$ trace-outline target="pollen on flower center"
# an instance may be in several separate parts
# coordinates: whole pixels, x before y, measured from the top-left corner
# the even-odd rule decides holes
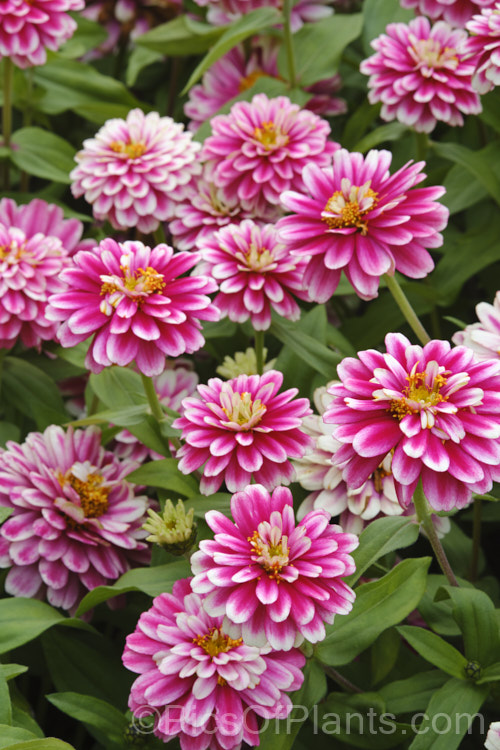
[[[113,152],[126,155],[129,159],[135,159],[140,157],[146,152],[147,148],[145,143],[132,141],[126,142],[117,140],[111,142],[109,146]]]
[[[270,270],[276,266],[272,252],[266,248],[260,247],[256,243],[251,243],[249,249],[243,257],[245,262],[246,267],[245,270],[254,271],[259,271]]]
[[[454,48],[444,47],[436,40],[431,38],[418,40],[410,38],[412,45],[409,49],[410,53],[416,62],[430,69],[442,68],[445,67],[452,70],[457,68],[459,61]]]
[[[261,420],[266,411],[266,407],[259,398],[252,402],[251,393],[245,392],[241,393],[237,392],[223,392],[221,395],[221,401],[222,409],[228,418],[229,422],[222,422],[223,425],[229,427],[236,425],[246,430],[249,430],[256,426]]]
[[[331,229],[352,227],[360,229],[363,235],[367,234],[368,223],[365,216],[376,204],[378,200],[378,194],[370,188],[370,180],[361,186],[353,186],[348,178],[343,178],[341,182],[341,190],[334,192],[327,202],[321,216]]]
[[[253,86],[256,82],[258,80],[263,77],[271,77],[261,69],[256,69],[247,75],[241,78],[239,84],[239,92],[241,93],[247,90]]]
[[[254,131],[254,137],[263,145],[266,150],[272,150],[276,148],[281,147],[287,144],[289,140],[288,136],[280,131],[273,121],[264,121],[261,127],[256,127]]]
[[[5,261],[9,264],[14,264],[18,262],[26,253],[25,247],[25,243],[19,243],[14,240],[8,245],[0,245],[0,260]]]
[[[201,647],[210,657],[214,657],[223,652],[227,652],[242,645],[243,638],[233,639],[223,633],[222,631],[213,626],[207,634],[198,636],[193,639],[193,643]]]
[[[288,537],[282,534],[281,528],[275,527],[271,527],[269,522],[262,522],[252,536],[247,538],[253,551],[252,560],[263,567],[271,578],[279,582],[281,578],[280,574],[283,568],[289,564],[289,556]]]
[[[97,472],[88,472],[84,469],[78,468],[75,465],[70,472],[59,476],[59,482],[63,487],[66,482],[79,494],[81,508],[86,519],[100,517],[107,511],[108,505],[109,487],[105,485],[103,476]],[[77,477],[77,473],[81,475]]]
[[[407,378],[409,384],[403,389],[402,393],[404,394],[402,398],[392,400],[389,409],[392,415],[400,420],[409,414],[415,414],[424,410],[431,413],[427,415],[427,426],[431,428],[434,424],[434,419],[432,415],[433,407],[447,400],[447,396],[443,396],[440,392],[441,388],[446,384],[447,380],[443,375],[439,374],[429,377],[426,371],[418,373],[413,371]]]
[[[126,296],[133,299],[140,305],[146,297],[152,294],[161,292],[165,286],[164,275],[159,273],[153,267],[139,268],[132,274],[126,258],[120,267],[123,273],[122,277],[115,275],[99,275],[102,283],[100,294],[106,297],[101,303],[100,311],[110,316],[114,309],[122,300]]]

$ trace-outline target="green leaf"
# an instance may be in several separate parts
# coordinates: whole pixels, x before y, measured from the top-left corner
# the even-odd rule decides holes
[[[478,661],[483,668],[497,661],[500,657],[500,646],[499,629],[495,614],[495,608],[493,603],[486,593],[474,588],[468,588],[447,586],[440,588],[435,600],[439,601],[444,598],[450,598],[453,603],[452,613],[462,633],[464,642],[464,652],[467,659],[473,661]]]
[[[1,507],[0,508],[0,524],[4,522],[7,518],[9,518],[13,511],[13,508]]]
[[[161,53],[142,47],[135,46],[129,56],[126,74],[126,80],[127,86],[131,87],[134,86],[140,73],[143,69],[156,62],[163,59],[163,55]]]
[[[5,675],[0,674],[0,723],[10,725],[12,724],[12,712],[9,688]]]
[[[11,158],[18,168],[25,171],[29,174],[49,180],[61,183],[70,184],[69,172],[75,167],[74,157],[75,153],[74,147],[61,137],[37,127],[27,127],[16,131],[12,137],[12,142],[15,147],[12,152]]]
[[[467,659],[456,649],[436,634],[427,629],[414,626],[405,625],[397,628],[398,631],[417,652],[426,660],[443,671],[458,679],[465,680],[467,677],[464,670],[467,665]]]
[[[312,336],[302,331],[295,325],[289,321],[273,316],[273,321],[269,331],[278,339],[295,351],[296,355],[329,380],[336,378],[336,368],[343,357],[319,342]]]
[[[124,407],[119,409],[109,410],[105,410],[95,413],[90,416],[71,421],[71,425],[76,426],[86,426],[96,424],[112,424],[125,427],[142,423],[147,413],[147,404],[134,406]]]
[[[19,442],[21,434],[20,428],[16,425],[10,422],[2,421],[0,424],[0,446],[5,449],[7,441],[12,440],[16,442]],[[0,517],[0,524],[1,522],[1,514]]]
[[[491,166],[491,162],[486,155],[478,151],[473,151],[463,146],[453,143],[442,143],[432,142],[432,149],[440,156],[464,167],[478,180],[496,202],[500,204],[500,180]]]
[[[60,623],[66,619],[58,611],[47,604],[38,600],[23,598],[7,598],[0,600],[0,653],[4,653],[32,640],[54,625]]]
[[[383,33],[385,33],[386,27],[389,23],[400,22],[408,23],[414,16],[413,10],[402,8],[398,0],[364,0],[363,5],[363,15],[364,19],[363,36],[363,44],[364,50],[367,55],[371,55],[374,51],[369,43]]]
[[[393,122],[378,127],[364,136],[355,146],[353,150],[364,153],[384,142],[396,140],[399,140],[408,129],[407,125],[397,122]]]
[[[18,358],[9,356],[4,359],[2,377],[2,394],[4,399],[13,405],[21,412],[35,421],[38,429],[44,430],[48,425],[66,423],[68,419],[59,389],[52,379],[36,366]]]
[[[189,475],[184,475],[179,471],[177,460],[172,458],[165,458],[165,459],[153,461],[138,468],[127,476],[127,480],[139,484],[144,484],[148,486],[158,487],[188,497],[199,494],[199,487],[197,481]]]
[[[70,39],[59,49],[59,54],[64,57],[70,58],[77,58],[81,57],[87,52],[93,50],[101,44],[108,38],[107,29],[97,22],[89,19],[77,13],[73,13],[72,16],[77,23],[77,29]]]
[[[250,37],[280,22],[282,15],[273,7],[261,7],[247,13],[227,28],[219,39],[215,43],[208,53],[195,68],[181,94],[185,94],[215,62],[241,42]]]
[[[401,639],[394,627],[387,629],[380,635],[372,646],[371,651],[372,684],[375,685],[383,680],[389,674],[396,663],[399,655],[401,643]]]
[[[140,591],[154,597],[169,590],[176,581],[190,575],[190,568],[186,559],[150,568],[136,568],[126,572],[113,585],[96,587],[85,596],[79,606],[76,615],[78,617],[99,604],[117,595],[132,591]]]
[[[304,681],[300,689],[289,695],[294,707],[287,719],[280,721],[276,720],[268,723],[266,727],[260,734],[259,750],[290,750],[303,722],[305,721],[313,706],[321,701],[327,690],[326,676],[321,666],[313,660],[308,660],[304,669]]]
[[[432,670],[418,673],[406,679],[398,680],[385,685],[379,689],[379,694],[385,701],[387,711],[396,715],[418,711],[425,709],[434,693],[448,680],[448,677],[439,670]]]
[[[341,617],[337,617],[333,625],[326,628],[327,634],[325,640],[317,645],[315,651],[318,658],[327,665],[338,666],[348,663],[372,644],[381,633],[388,628],[398,624],[404,618],[417,606],[425,590],[427,570],[432,560],[428,557],[404,560],[379,580],[359,586],[356,591],[356,599],[351,613]]]
[[[417,524],[407,517],[398,516],[394,517],[386,517],[375,520],[366,527],[359,537],[359,546],[352,554],[356,564],[356,571],[344,580],[350,586],[354,585],[365,571],[379,558],[392,551],[410,546],[417,540],[419,531]]]
[[[481,676],[476,680],[476,684],[480,685],[486,683],[500,681],[500,662],[487,666],[481,673]]]
[[[108,367],[98,374],[91,374],[89,381],[91,389],[109,409],[115,411],[139,405],[148,408],[146,395],[145,395],[140,375],[130,369],[118,367]],[[146,414],[144,419],[141,423],[128,426],[129,431],[149,448],[163,455],[169,454],[168,445],[162,436],[159,424],[151,414]]]
[[[8,746],[10,750],[75,750],[72,745],[71,745],[58,739],[49,737],[49,738],[31,740],[24,742],[16,743]]]
[[[430,574],[428,577],[426,591],[419,604],[418,608],[419,612],[429,627],[438,634],[444,636],[460,636],[460,630],[455,620],[452,615],[451,606],[451,601],[444,600],[437,602],[435,599],[437,591],[443,586],[447,585],[448,581],[444,575]],[[460,585],[472,585],[467,582],[460,581]]]
[[[23,665],[15,664],[0,664],[0,675],[2,675],[4,679],[8,680],[13,679],[18,676],[28,671],[28,667]]]
[[[352,13],[347,15],[336,14],[328,18],[322,19],[320,23],[306,23],[293,36],[293,43],[294,51],[297,62],[297,79],[302,87],[309,86],[319,81],[330,77],[337,72],[344,49],[361,34],[363,23],[363,17],[361,13]],[[278,69],[281,75],[286,78],[288,74],[287,52],[284,43],[280,48],[278,56]]]
[[[189,497],[184,503],[185,509],[188,510],[193,507],[195,517],[204,518],[207,511],[212,510],[216,510],[226,515],[230,516],[230,511],[231,495],[227,493],[216,493],[213,495],[207,496],[198,494]]]
[[[175,19],[160,25],[139,36],[134,39],[134,44],[164,55],[173,56],[184,56],[203,53],[207,50],[220,38],[227,28],[226,26],[215,27],[192,19],[185,14]]]
[[[123,741],[123,734],[128,725],[128,721],[123,714],[111,704],[95,697],[73,692],[62,692],[46,695],[47,700],[60,710],[78,721],[89,725],[104,733],[107,739],[121,745]]]
[[[479,711],[488,693],[488,688],[477,687],[473,682],[456,679],[451,679],[435,692],[426,709],[424,718],[418,729],[418,733],[410,746],[410,750],[456,750],[459,746],[472,721],[473,716]]]
[[[0,748],[5,748],[19,747],[19,741],[37,739],[35,734],[26,729],[12,726],[4,724],[0,724]]]
[[[56,114],[72,109],[79,115],[100,124],[113,117],[126,117],[131,108],[143,106],[128,90],[124,84],[113,78],[100,73],[90,64],[64,59],[54,55],[45,65],[34,68],[34,82],[44,90],[35,102],[36,107],[49,114]]]

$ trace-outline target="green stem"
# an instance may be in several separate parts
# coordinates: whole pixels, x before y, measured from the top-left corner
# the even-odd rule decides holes
[[[166,240],[164,228],[162,223],[160,223],[156,230],[153,233],[153,237],[156,244],[165,244]]]
[[[470,567],[468,577],[471,582],[475,582],[478,577],[479,555],[480,551],[482,512],[482,502],[481,498],[477,498],[474,500],[473,513],[473,543]]]
[[[257,374],[262,376],[264,369],[264,331],[255,331],[254,342],[256,357]]]
[[[459,585],[450,565],[443,547],[436,531],[429,506],[423,490],[421,481],[420,480],[414,494],[413,501],[415,507],[417,518],[426,533],[442,571],[452,586],[458,587]]]
[[[141,373],[141,376],[145,393],[153,416],[159,423],[165,421],[165,415],[159,400],[152,378]]]
[[[364,691],[346,678],[333,668],[321,662],[319,662],[322,668],[327,675],[336,682],[347,691],[353,693],[361,693]]]
[[[421,343],[424,345],[430,341],[430,337],[420,321],[409,301],[395,277],[384,273],[384,279],[388,288],[406,320]]]
[[[284,0],[283,8],[284,22],[284,40],[287,56],[289,80],[290,88],[296,88],[297,83],[295,59],[291,26],[291,16],[292,0]]]
[[[10,148],[12,129],[12,99],[13,77],[14,66],[10,58],[4,58],[3,63],[4,68],[3,89],[2,126],[3,147]],[[8,190],[10,186],[9,158],[8,157],[3,166],[3,189]]]

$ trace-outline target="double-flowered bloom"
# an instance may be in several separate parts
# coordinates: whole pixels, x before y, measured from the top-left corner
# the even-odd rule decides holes
[[[459,331],[454,334],[452,339],[455,344],[467,346],[473,350],[477,358],[482,360],[500,358],[500,292],[497,292],[493,304],[485,302],[480,302],[476,307],[476,312],[479,322],[468,325],[463,331]]]
[[[151,609],[141,615],[135,632],[128,636],[123,658],[126,667],[140,675],[133,684],[128,706],[137,719],[149,715],[155,716],[154,733],[165,742],[179,736],[182,750],[238,750],[243,743],[252,746],[259,745],[259,717],[266,719],[285,718],[292,710],[292,702],[285,692],[298,689],[304,680],[301,668],[306,660],[297,648],[280,654],[270,649],[247,645],[241,638],[231,638],[224,630],[223,617],[205,612],[203,598],[191,591],[189,578],[174,583],[172,594],[162,594],[154,600]]]
[[[434,340],[423,346],[411,345],[403,334],[387,334],[385,354],[371,349],[357,353],[359,359],[347,358],[337,367],[342,383],[331,387],[330,392],[334,398],[324,416],[325,422],[339,425],[333,435],[344,444],[335,454],[334,462],[343,469],[344,480],[353,487],[360,487],[379,465],[389,451],[393,451],[392,472],[398,497],[403,507],[408,507],[420,478],[427,498],[434,510],[448,510],[465,507],[470,501],[472,492],[486,493],[500,477],[500,360],[477,361],[472,350],[462,346],[451,349],[449,342]]]
[[[209,495],[217,491],[224,480],[230,493],[242,490],[253,478],[270,490],[281,484],[289,484],[294,474],[289,458],[301,457],[312,443],[312,438],[301,429],[302,418],[311,413],[308,398],[295,398],[298,389],[291,389],[278,393],[284,379],[281,372],[270,370],[261,375],[241,375],[225,382],[217,378],[210,379],[207,385],[198,385],[199,398],[186,398],[182,403],[184,414],[172,424],[182,430],[182,438],[185,443],[177,453],[180,471],[188,475],[204,465],[200,487],[201,493]]]
[[[389,151],[372,150],[365,156],[342,149],[334,153],[332,165],[324,169],[311,162],[304,168],[303,179],[307,192],[297,190],[284,192],[281,204],[294,213],[281,219],[277,225],[279,237],[295,256],[307,256],[308,262],[304,275],[304,285],[315,302],[326,302],[335,292],[343,270],[358,296],[367,300],[377,296],[380,276],[385,273],[392,275],[396,270],[412,278],[424,278],[435,266],[427,249],[441,246],[443,241],[440,231],[446,226],[449,211],[437,201],[445,192],[443,187],[415,187],[426,177],[422,172],[424,162],[406,165],[390,176],[389,169],[392,157]]]
[[[203,541],[191,561],[195,576],[192,582],[193,591],[207,595],[203,606],[212,614],[225,617],[223,628],[233,637],[242,637],[245,643],[263,646],[268,643],[275,649],[287,650],[300,643],[304,638],[315,644],[325,638],[324,622],[332,624],[335,614],[347,614],[352,608],[355,593],[341,580],[355,571],[354,562],[350,554],[359,544],[356,536],[343,533],[340,527],[330,524],[330,514],[323,510],[312,511],[296,525],[294,517],[292,493],[286,487],[276,488],[271,495],[260,485],[249,485],[245,490],[234,495],[231,502],[231,512],[234,523],[217,510],[206,513],[207,523],[215,534],[213,541]]]
[[[66,432],[60,427],[52,425],[42,433],[30,433],[23,444],[11,442],[0,453],[0,506],[12,508],[14,512],[0,528],[0,567],[10,567],[5,583],[6,591],[14,596],[46,598],[54,606],[72,610],[87,591],[114,581],[130,567],[149,562],[149,551],[144,541],[146,534],[141,528],[148,504],[147,497],[135,495],[135,486],[125,480],[126,475],[138,467],[136,462],[120,461],[110,452],[101,447],[100,432],[96,427]]]
[[[475,15],[466,25],[467,30],[471,35],[467,41],[466,50],[474,58],[476,67],[473,78],[473,86],[479,93],[484,94],[500,84],[500,3],[496,2],[493,6],[483,8],[480,15]]]
[[[125,366],[135,360],[139,371],[148,376],[160,374],[164,369],[166,356],[176,357],[184,353],[193,353],[204,345],[200,320],[218,320],[219,313],[207,295],[217,289],[214,280],[201,276],[179,278],[197,264],[199,257],[194,253],[175,253],[171,247],[161,244],[152,249],[139,242],[130,241],[121,244],[110,238],[102,241],[93,252],[82,251],[75,256],[74,266],[61,274],[61,279],[67,283],[69,291],[52,295],[47,313],[48,319],[62,322],[57,334],[63,347],[71,347],[95,334],[86,359],[86,366],[93,372],[99,372],[105,367],[114,364]]]

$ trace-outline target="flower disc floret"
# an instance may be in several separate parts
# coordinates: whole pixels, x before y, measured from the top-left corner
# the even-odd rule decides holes
[[[333,434],[343,445],[332,461],[343,470],[343,478],[352,488],[360,487],[380,464],[389,451],[393,451],[391,468],[399,501],[404,508],[408,507],[419,480],[432,507],[438,511],[464,507],[470,502],[472,492],[486,493],[500,476],[500,360],[476,361],[473,351],[462,346],[451,349],[448,342],[435,340],[422,347],[413,345],[402,334],[389,334],[386,338],[387,353],[371,350],[358,352],[359,359],[349,358],[342,362],[338,370],[342,383],[331,387],[332,401],[324,416],[325,422],[338,425]]]
[[[125,120],[116,118],[107,121],[93,139],[84,140],[83,148],[75,157],[78,165],[71,173],[73,195],[77,197],[84,196],[86,201],[92,205],[94,215],[97,220],[109,220],[115,229],[135,228],[144,233],[154,232],[161,222],[171,217],[175,203],[184,197],[186,186],[193,176],[202,172],[198,157],[201,145],[192,140],[192,134],[184,131],[184,126],[167,117],[162,117],[154,111],[145,115],[139,108],[130,111]]]
[[[477,114],[482,110],[479,99],[471,84],[475,68],[474,61],[468,58],[466,51],[467,34],[464,29],[452,29],[447,23],[440,21],[431,26],[427,18],[420,16],[407,24],[395,23],[387,25],[386,32],[370,43],[377,52],[360,64],[360,71],[369,76],[369,101],[374,104],[382,101],[381,118],[387,121],[397,120],[419,132],[431,132],[439,121],[455,126],[463,125],[463,115]]]
[[[263,93],[254,96],[251,102],[238,102],[233,105],[228,115],[220,115],[212,119],[212,135],[205,140],[201,157],[210,163],[214,171],[214,183],[229,194],[234,194],[255,212],[260,213],[269,211],[269,206],[278,206],[281,192],[292,187],[299,189],[303,185],[302,172],[307,162],[323,166],[329,162],[329,154],[339,146],[327,140],[330,130],[328,123],[309,111],[301,109],[286,97],[269,98]]]
[[[239,749],[243,743],[252,746],[259,745],[259,719],[285,718],[292,709],[291,699],[284,692],[298,689],[304,680],[301,671],[305,657],[296,649],[283,653],[248,645],[240,638],[231,638],[224,629],[222,617],[207,613],[203,608],[204,598],[192,592],[189,578],[174,583],[172,594],[162,594],[154,600],[151,609],[141,615],[134,633],[128,636],[123,656],[124,666],[140,675],[132,686],[128,707],[138,719],[148,714],[155,714],[154,734],[165,742],[180,737],[181,747],[187,750],[192,747],[220,750],[224,748]]]
[[[325,622],[331,624],[335,614],[347,614],[352,608],[354,593],[341,579],[355,571],[354,562],[349,553],[357,547],[359,540],[353,535],[343,533],[340,527],[329,523],[330,515],[324,510],[312,511],[297,525],[294,520],[292,494],[288,488],[276,487],[271,496],[260,484],[246,486],[244,491],[235,494],[231,501],[231,511],[234,523],[217,510],[206,513],[207,523],[215,534],[213,541],[201,541],[199,550],[191,558],[194,577],[192,584],[193,590],[206,596],[203,607],[212,614],[225,617],[223,628],[233,638],[242,637],[245,643],[261,646],[268,644],[275,649],[286,651],[306,639],[315,644],[325,638]]]
[[[225,382],[217,378],[210,379],[207,385],[197,386],[201,399],[187,398],[182,403],[184,414],[174,422],[174,427],[182,429],[182,439],[185,443],[178,452],[180,472],[189,474],[204,465],[200,489],[203,494],[215,493],[224,481],[231,492],[244,488],[252,478],[271,489],[282,483],[289,483],[293,475],[293,469],[288,459],[302,456],[313,440],[301,430],[302,418],[311,412],[308,399],[302,398],[296,399],[297,388],[278,393],[284,379],[281,372],[270,370],[261,375],[241,375]]]
[[[377,296],[380,276],[385,273],[392,275],[396,270],[412,278],[424,278],[435,266],[427,249],[441,246],[443,241],[440,231],[447,225],[448,210],[436,201],[446,192],[440,187],[416,188],[426,176],[422,172],[425,162],[409,163],[390,176],[389,169],[392,157],[391,152],[372,150],[365,156],[342,149],[333,154],[331,165],[326,169],[310,163],[304,168],[303,176],[306,192],[288,191],[282,195],[282,205],[294,213],[279,220],[277,227],[279,238],[295,256],[308,259],[304,274],[304,285],[313,301],[326,302],[335,292],[343,270],[358,296],[367,300]]]
[[[484,94],[500,84],[500,3],[496,2],[492,7],[482,8],[480,15],[476,15],[466,24],[466,28],[470,35],[466,44],[466,52],[471,55],[475,65],[475,69],[472,81],[474,87],[480,94]]]
[[[147,497],[135,495],[135,486],[125,480],[126,475],[138,467],[136,462],[121,461],[100,446],[100,432],[96,427],[66,432],[59,426],[50,426],[42,433],[30,433],[23,444],[8,442],[7,449],[0,453],[0,505],[13,509],[12,514],[0,529],[0,566],[10,568],[5,581],[6,591],[14,596],[45,598],[53,605],[72,610],[87,591],[115,580],[131,567],[148,562],[149,552],[143,540],[146,534],[141,528],[148,504]]]
[[[271,310],[290,320],[297,320],[300,316],[300,309],[292,294],[304,299],[309,298],[302,281],[306,259],[293,257],[284,245],[279,242],[274,225],[265,225],[261,227],[250,219],[237,224],[232,224],[221,229],[203,243],[200,249],[202,262],[198,268],[199,272],[215,279],[220,287],[213,303],[234,322],[242,322],[250,318],[254,330],[267,330],[271,324]]]
[[[47,59],[46,50],[57,51],[62,44],[73,35],[77,27],[77,23],[67,12],[83,10],[85,4],[84,0],[4,0],[0,5],[0,57],[10,57],[16,66],[22,68],[44,65]]]
[[[86,365],[93,373],[113,364],[125,366],[135,360],[139,371],[148,376],[160,374],[165,367],[165,357],[197,351],[204,344],[200,320],[217,320],[220,314],[207,295],[217,289],[214,280],[202,276],[179,278],[196,264],[199,259],[195,253],[175,253],[171,247],[161,244],[152,249],[139,242],[118,243],[112,239],[104,239],[93,252],[82,251],[75,256],[75,266],[61,274],[62,280],[68,284],[69,291],[53,295],[46,313],[50,320],[63,321],[58,332],[61,345],[71,347],[95,334],[86,359]]]

